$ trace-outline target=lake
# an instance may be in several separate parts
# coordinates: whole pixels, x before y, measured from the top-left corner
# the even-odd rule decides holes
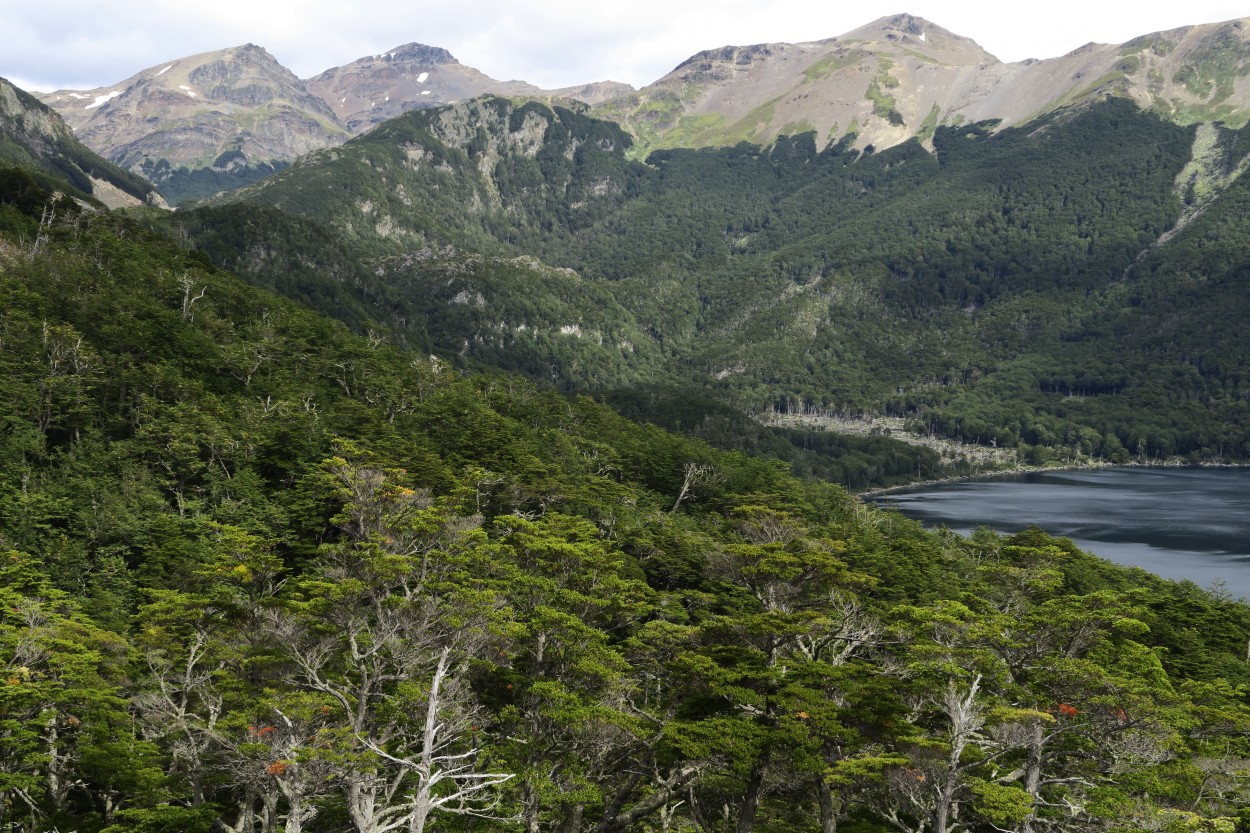
[[[1250,599],[1250,469],[1164,468],[1127,467],[1091,470],[1036,472],[997,476],[915,487],[876,497],[878,505],[897,507],[904,515],[932,526],[943,525],[964,535],[983,525],[1005,533],[1013,533],[1034,524],[1054,535],[1071,539],[1081,548],[1117,563],[1140,567],[1170,579],[1188,579],[1205,588],[1222,581],[1232,595]]]

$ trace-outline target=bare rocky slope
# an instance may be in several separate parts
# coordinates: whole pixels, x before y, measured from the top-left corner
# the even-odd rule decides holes
[[[742,141],[766,144],[779,135],[815,131],[820,146],[851,136],[856,146],[890,147],[916,135],[926,139],[937,126],[998,119],[1004,128],[1069,105],[1110,95],[1130,97],[1142,107],[1182,123],[1222,121],[1234,126],[1244,124],[1250,111],[1250,18],[1144,35],[1122,45],[1089,44],[1062,57],[1005,64],[973,42],[918,17],[904,14],[886,17],[841,36],[815,42],[729,46],[696,54],[652,85],[597,105],[595,114],[621,123],[639,138],[640,154],[654,147],[729,145]]]
[[[216,185],[234,187],[268,174],[308,151],[341,142],[350,136],[324,101],[308,92],[301,81],[261,47],[250,44],[186,57],[144,70],[117,84],[90,90],[62,90],[40,96],[44,102],[57,110],[85,144],[121,166],[147,177],[175,200],[196,183],[216,191]],[[193,176],[198,170],[219,176]]]
[[[306,81],[307,89],[327,102],[343,125],[355,135],[381,122],[410,110],[451,104],[489,94],[516,98],[569,99],[592,105],[634,90],[629,85],[607,81],[547,91],[521,80],[499,81],[459,62],[446,49],[411,42],[380,55],[368,56],[341,67],[332,68]]]

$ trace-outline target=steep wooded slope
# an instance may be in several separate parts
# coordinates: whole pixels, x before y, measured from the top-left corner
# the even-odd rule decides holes
[[[847,143],[819,152],[810,134],[771,146],[655,153],[644,166],[625,159],[626,138],[615,127],[567,111],[495,100],[412,114],[229,198],[231,206],[268,205],[299,216],[373,261],[365,282],[399,328],[420,331],[435,348],[519,369],[575,387],[605,388],[665,380],[709,386],[745,409],[864,411],[897,415],[968,441],[1103,455],[1242,457],[1250,449],[1239,410],[1247,393],[1228,363],[1211,382],[1160,387],[1159,381],[1188,373],[1188,360],[1169,350],[1156,355],[1148,345],[1164,307],[1127,303],[1140,289],[1134,265],[1143,253],[1168,251],[1234,193],[1246,157],[1239,133],[1225,128],[1181,128],[1120,98],[1071,108],[1018,128],[995,131],[993,124],[935,129],[932,152],[913,141],[876,154],[855,152]],[[523,259],[535,255],[569,278],[536,283],[543,269]],[[1184,312],[1176,327],[1198,333],[1207,323]]]
[[[859,504],[833,485],[795,481],[777,467],[626,421],[595,403],[506,375],[463,377],[439,361],[367,338],[211,267],[200,254],[118,216],[59,214],[36,252],[16,244],[42,225],[54,193],[33,186],[19,202],[0,192],[0,330],[0,658],[4,663],[0,757],[8,789],[0,790],[0,816],[31,827],[126,833],[296,830],[379,832],[397,821],[417,833],[459,821],[423,787],[434,773],[482,812],[473,829],[501,833],[532,829],[634,833],[656,823],[703,827],[707,807],[743,833],[807,828],[886,829],[986,833],[1013,828],[1232,830],[1246,815],[1241,785],[1250,719],[1242,694],[1250,607],[1099,561],[1037,531],[957,540]]]

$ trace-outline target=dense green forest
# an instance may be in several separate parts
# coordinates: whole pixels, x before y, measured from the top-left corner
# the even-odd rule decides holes
[[[370,319],[397,339],[462,365],[507,368],[574,390],[663,404],[658,413],[690,406],[664,397],[663,390],[696,390],[743,413],[810,411],[902,417],[919,432],[1018,451],[1021,462],[1061,459],[1229,461],[1250,458],[1244,337],[1247,220],[1246,129],[1178,127],[1117,98],[1053,113],[1025,126],[997,131],[992,124],[937,127],[929,149],[914,141],[880,152],[858,152],[845,142],[820,150],[810,135],[780,138],[773,146],[656,151],[643,163],[626,159],[630,137],[614,125],[559,108],[488,99],[447,108],[409,113],[337,149],[317,152],[267,180],[171,218],[188,242],[251,281],[300,298],[353,324]],[[732,446],[733,435],[708,438]]]
[[[940,833],[1005,831],[1234,831],[1250,825],[1249,608],[1238,602],[1105,563],[1036,530],[959,539],[862,504],[837,485],[793,477],[785,463],[715,449],[702,441],[638,423],[587,397],[502,371],[472,372],[369,331],[372,303],[363,288],[329,281],[300,288],[313,304],[340,298],[362,333],[220,270],[184,236],[153,231],[151,219],[85,211],[19,171],[5,171],[0,204],[0,666],[0,829],[115,833],[434,830]],[[737,410],[636,390],[613,395],[622,413],[663,412],[677,428]],[[559,287],[559,274],[531,264],[538,286]],[[1138,268],[1173,275],[1164,250]],[[1236,223],[1236,214],[1211,211],[1201,221]],[[480,255],[485,270],[513,255]]]

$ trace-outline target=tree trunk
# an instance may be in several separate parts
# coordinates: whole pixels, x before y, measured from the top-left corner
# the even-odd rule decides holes
[[[630,783],[618,793],[611,806],[605,809],[605,814],[596,829],[596,833],[621,833],[632,828],[635,823],[653,813],[660,812],[664,825],[668,824],[669,813],[668,805],[679,791],[685,788],[699,773],[698,767],[688,766],[675,770],[648,795],[638,801],[627,811],[622,811],[624,802],[640,778],[633,776]],[[705,829],[703,822],[698,816],[697,809],[692,804],[692,812],[696,826]]]
[[[274,789],[266,789],[261,795],[263,807],[262,822],[262,833],[277,833],[278,823],[278,814],[279,794]]]
[[[238,814],[233,825],[227,824],[224,820],[219,821],[225,829],[234,833],[255,833],[255,802],[256,796],[253,789],[248,788],[238,803]]]
[[[632,773],[625,782],[616,792],[612,799],[605,807],[603,815],[597,827],[598,833],[607,833],[622,826],[618,820],[625,803],[632,794],[643,776],[637,773]]]
[[[758,759],[753,767],[743,798],[736,826],[736,833],[749,833],[753,830],[760,800],[763,794],[764,778],[767,767],[767,752]]]
[[[318,812],[316,806],[308,803],[309,795],[301,778],[292,783],[285,783],[279,780],[279,787],[287,800],[288,810],[285,824],[283,828],[283,833],[302,833],[303,824],[315,818]]]
[[[839,802],[834,796],[831,788],[823,777],[818,780],[817,785],[820,813],[820,821],[821,833],[836,833],[837,829]]]
[[[934,818],[933,827],[934,833],[947,833],[948,829],[957,781],[954,773],[950,773],[945,783],[939,792],[934,812]]]
[[[557,833],[576,833],[581,829],[581,825],[584,809],[584,803],[578,803],[573,805],[564,804],[562,818],[560,823],[557,829]]]
[[[302,801],[298,798],[290,802],[286,822],[283,829],[283,833],[302,833],[303,815]]]
[[[539,799],[536,791],[531,785],[527,783],[523,792],[524,818],[526,833],[541,833],[541,828],[539,822]]]
[[[375,814],[376,797],[372,790],[358,780],[354,779],[349,782],[347,790],[349,817],[358,833],[373,833],[375,826],[376,812]]]
[[[59,734],[57,723],[60,714],[53,709],[52,715],[47,725],[47,747],[48,761],[46,778],[48,786],[47,793],[56,811],[62,810],[68,797],[69,787],[63,776],[64,761],[58,748]]]
[[[1044,738],[1041,724],[1037,723],[1033,728],[1030,740],[1028,757],[1025,766],[1024,788],[1033,801],[1033,807],[1020,829],[1020,833],[1033,833],[1033,824],[1035,820],[1040,792]]]

